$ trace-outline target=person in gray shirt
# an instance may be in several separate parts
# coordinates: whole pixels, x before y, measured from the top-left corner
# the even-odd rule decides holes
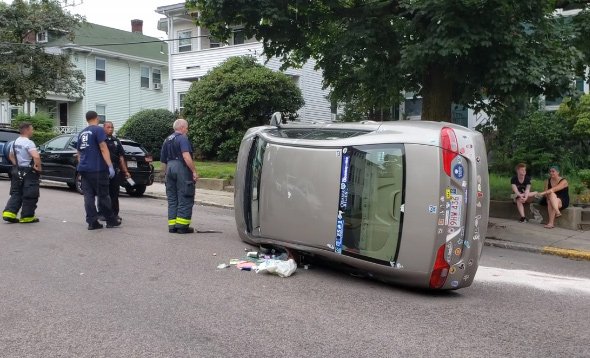
[[[3,220],[12,223],[35,223],[40,220],[34,216],[39,196],[39,190],[40,174],[42,170],[40,156],[36,148],[35,143],[31,140],[34,130],[33,126],[27,122],[23,122],[19,126],[20,137],[13,142],[10,150],[9,159],[13,165],[11,172],[11,181],[10,196],[2,215]],[[21,210],[21,216],[19,220],[17,214]]]

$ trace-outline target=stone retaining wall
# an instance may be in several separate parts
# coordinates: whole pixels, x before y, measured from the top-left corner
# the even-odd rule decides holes
[[[558,227],[573,230],[578,230],[581,228],[582,212],[582,208],[571,206],[561,211],[562,216],[556,219],[555,224]],[[496,218],[511,219],[518,220],[520,217],[516,205],[511,201],[504,201],[490,200],[490,216]],[[530,209],[530,205],[539,210],[543,218],[543,223],[546,223],[548,216],[547,207],[534,203],[530,204],[525,204],[525,213],[528,220],[534,219],[532,212]]]

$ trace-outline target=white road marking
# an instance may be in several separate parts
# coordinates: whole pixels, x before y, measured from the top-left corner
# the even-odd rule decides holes
[[[564,276],[525,270],[512,270],[493,267],[479,266],[475,279],[476,281],[485,282],[503,283],[522,286],[527,286],[546,291],[555,292],[577,291],[590,294],[590,279],[585,278]]]

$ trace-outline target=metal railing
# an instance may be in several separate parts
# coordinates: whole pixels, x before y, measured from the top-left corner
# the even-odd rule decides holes
[[[78,127],[76,126],[57,126],[53,128],[54,132],[58,134],[70,134],[77,133],[78,131]]]

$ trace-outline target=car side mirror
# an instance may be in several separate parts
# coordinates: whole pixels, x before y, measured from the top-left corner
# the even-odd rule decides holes
[[[46,147],[45,145],[41,145],[39,148],[39,152],[41,153],[45,152],[46,148]]]

